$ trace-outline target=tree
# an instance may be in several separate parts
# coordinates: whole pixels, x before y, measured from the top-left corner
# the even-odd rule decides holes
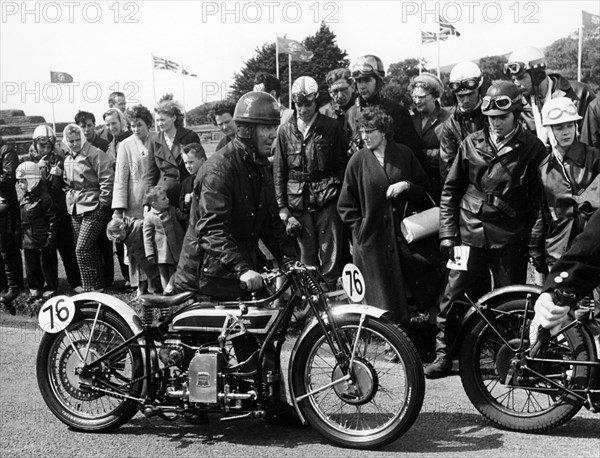
[[[315,35],[307,37],[302,43],[305,48],[315,54],[309,62],[292,62],[292,79],[305,75],[311,76],[319,83],[320,99],[323,104],[330,99],[325,81],[326,73],[332,69],[348,66],[347,53],[339,48],[336,43],[336,36],[325,23],[321,23],[320,27]],[[275,43],[267,43],[256,49],[256,54],[247,61],[241,71],[234,75],[231,98],[236,100],[245,93],[252,90],[254,77],[259,72],[264,72],[276,74]],[[279,54],[279,67],[282,90],[280,98],[284,103],[288,98],[288,59],[286,54]]]
[[[415,58],[409,58],[390,65],[388,69],[386,77],[384,79],[384,86],[382,90],[382,96],[389,99],[397,102],[408,108],[412,105],[412,99],[409,91],[412,79],[419,74],[419,60]]]
[[[578,34],[574,32],[571,36],[558,39],[545,49],[545,54],[547,62],[547,68],[549,73],[558,73],[570,80],[575,81],[577,77]],[[600,84],[600,39],[594,34],[589,32],[585,32],[583,37],[582,50],[582,82],[590,84],[593,89],[597,89]]]
[[[186,113],[186,117],[187,121],[190,125],[196,125],[213,124],[213,120],[210,115],[212,109],[217,102],[208,102],[194,108]]]
[[[494,55],[480,58],[478,65],[481,70],[483,78],[482,90],[482,94],[485,94],[492,82],[496,80],[510,80],[504,73],[504,64],[508,63],[507,55]]]

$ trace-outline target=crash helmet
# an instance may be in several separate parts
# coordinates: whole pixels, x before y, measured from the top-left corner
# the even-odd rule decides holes
[[[582,119],[578,112],[577,108],[571,99],[567,97],[558,97],[548,101],[543,105],[541,115],[542,113],[543,126],[549,126],[571,122],[576,122]]]
[[[53,143],[56,141],[56,135],[53,129],[47,125],[43,124],[36,127],[33,133],[32,138],[37,144],[38,140],[40,142],[45,143],[49,141]]]
[[[510,112],[521,111],[523,106],[522,103],[522,96],[518,87],[512,82],[500,80],[493,82],[491,86],[487,90],[486,94],[483,98],[481,108],[483,114],[487,116],[496,116],[505,114]]]
[[[42,177],[41,171],[36,163],[32,161],[23,161],[17,168],[15,172],[16,179],[19,180],[26,179],[28,191],[30,191],[41,181]]]
[[[351,74],[354,79],[364,77],[373,76],[377,79],[382,80],[385,75],[385,69],[383,63],[379,57],[372,55],[366,55],[359,57],[351,67]]]
[[[276,99],[266,92],[261,92],[253,91],[245,94],[239,99],[236,105],[233,118],[237,125],[242,124],[248,124],[279,125],[280,121],[280,114],[279,105]]]
[[[540,49],[532,46],[527,46],[516,50],[509,56],[508,61],[504,66],[504,72],[507,76],[514,77],[518,77],[527,71],[537,71],[545,73],[546,61],[544,54]]]
[[[470,61],[463,61],[454,66],[451,71],[448,85],[454,94],[468,94],[480,88],[483,82],[482,73],[478,65]]]
[[[317,99],[319,91],[319,88],[317,83],[312,77],[308,76],[302,76],[297,78],[292,85],[292,90],[291,94],[293,103],[299,104],[298,103],[302,104],[307,102],[311,103]]]

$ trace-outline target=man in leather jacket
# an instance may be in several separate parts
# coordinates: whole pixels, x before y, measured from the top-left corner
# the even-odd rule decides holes
[[[235,108],[236,138],[208,159],[200,169],[196,181],[196,192],[198,196],[198,218],[194,228],[202,258],[199,279],[199,290],[205,294],[222,298],[236,298],[244,295],[239,282],[245,283],[249,291],[256,291],[262,287],[262,278],[259,273],[265,265],[265,258],[258,246],[261,239],[277,260],[296,256],[293,240],[286,236],[284,225],[279,218],[272,177],[268,159],[275,138],[280,116],[278,102],[266,92],[249,92],[240,98]]]
[[[490,270],[496,287],[524,283],[526,279],[528,247],[538,247],[538,242],[532,239],[531,228],[541,217],[542,191],[538,174],[539,166],[546,154],[544,146],[534,135],[522,129],[517,120],[522,107],[520,91],[512,82],[500,81],[492,84],[482,102],[482,113],[488,117],[489,127],[471,134],[464,140],[444,185],[440,208],[440,248],[443,254],[451,260],[455,260],[455,246],[466,245],[470,250],[465,270],[451,270],[437,320],[439,330],[436,341],[437,360],[425,369],[425,375],[430,378],[443,377],[449,373],[453,362],[447,351],[456,327],[467,308],[456,302],[463,300],[465,291],[471,292],[482,271]]]

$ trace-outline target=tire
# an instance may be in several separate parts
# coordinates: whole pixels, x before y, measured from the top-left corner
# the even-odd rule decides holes
[[[357,348],[354,366],[359,394],[353,397],[346,383],[340,383],[300,400],[298,405],[308,423],[324,437],[337,445],[358,449],[371,449],[383,446],[397,439],[409,429],[417,418],[423,403],[425,384],[422,366],[415,347],[404,333],[387,320],[368,317],[364,320]],[[320,326],[315,326],[307,335],[298,348],[293,362],[291,380],[294,396],[301,396],[342,377],[341,372]],[[359,324],[359,316],[338,317],[337,324],[349,343],[349,349],[353,348]],[[398,362],[391,362],[388,358],[394,354]]]
[[[54,334],[45,333],[41,340],[36,363],[38,384],[43,398],[49,408],[58,419],[77,431],[104,432],[110,431],[122,425],[131,419],[137,411],[137,403],[132,400],[111,396],[79,386],[81,381],[105,389],[109,389],[99,381],[109,382],[127,395],[139,398],[142,392],[143,362],[140,347],[135,342],[127,347],[126,352],[116,354],[101,364],[99,373],[95,374],[94,378],[75,375],[75,369],[82,366],[81,359],[74,350],[73,345],[84,358],[96,314],[96,308],[87,304],[77,310],[75,318],[65,331]],[[95,360],[133,336],[133,332],[120,316],[106,307],[101,307],[90,344],[87,360]]]
[[[525,340],[523,348],[528,351],[517,354],[507,346],[490,326],[483,320],[476,320],[466,332],[460,355],[460,376],[465,391],[475,408],[496,426],[511,431],[537,433],[547,431],[565,423],[581,409],[583,402],[550,384],[523,367],[522,379],[517,382],[519,386],[506,386],[505,382],[511,362],[528,355],[529,341]],[[532,310],[525,318],[525,298],[518,299],[514,297],[494,309],[501,312],[491,322],[514,350],[520,345],[523,326],[526,337],[534,314]],[[554,337],[540,351],[537,358],[583,360],[589,360],[589,355],[581,329],[573,327]],[[584,387],[589,377],[589,367],[555,363],[529,363],[532,369],[541,374],[549,376],[555,381],[571,389]]]

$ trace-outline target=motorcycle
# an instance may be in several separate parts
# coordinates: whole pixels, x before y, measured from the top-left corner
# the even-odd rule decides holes
[[[462,385],[473,406],[485,417],[500,428],[517,432],[544,432],[564,424],[584,407],[595,413],[600,412],[600,327],[594,316],[593,301],[583,300],[571,313],[571,321],[554,336],[546,333],[540,336],[537,344],[531,347],[529,340],[529,328],[534,315],[534,305],[542,290],[539,286],[524,285],[498,288],[471,304],[471,310],[462,331],[459,361],[459,369]]]
[[[336,300],[335,293],[324,292],[323,279],[316,269],[293,261],[262,274],[268,297],[234,301],[214,301],[190,291],[172,296],[144,296],[142,302],[143,312],[141,317],[128,305],[114,297],[99,293],[83,293],[70,298],[60,296],[47,301],[39,312],[40,325],[44,330],[37,357],[37,377],[40,390],[48,407],[59,420],[77,431],[102,432],[111,431],[126,423],[140,410],[145,416],[173,420],[182,417],[195,421],[217,413],[222,421],[262,418],[274,419],[288,407],[281,363],[282,346],[286,338],[296,338],[290,354],[287,384],[294,410],[303,425],[307,423],[328,440],[340,446],[361,449],[377,448],[396,440],[412,426],[421,409],[425,387],[422,367],[416,350],[404,332],[384,317],[385,311],[372,306]],[[313,316],[299,334],[291,335],[288,327],[295,310],[310,306]],[[355,275],[355,286],[365,289]]]

